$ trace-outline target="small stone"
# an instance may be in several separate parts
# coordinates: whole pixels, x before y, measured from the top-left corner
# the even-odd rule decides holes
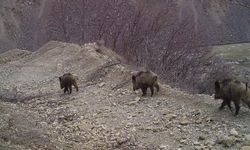
[[[135,117],[137,116],[137,114],[133,114],[130,116]]]
[[[134,100],[134,101],[129,102],[128,105],[133,105],[139,102],[140,101],[140,97],[136,97]]]
[[[161,145],[158,147],[162,150],[164,150],[168,148],[168,146],[166,145]]]
[[[194,144],[194,145],[198,146],[196,145],[200,145],[201,144],[197,141],[195,141]]]
[[[238,132],[234,129],[236,128],[234,128],[230,130],[230,134],[234,136],[238,136]]]
[[[184,126],[189,124],[189,121],[186,119],[182,119],[184,120],[181,120],[179,124]]]
[[[170,113],[166,111],[167,112],[163,112],[162,115],[166,115]]]
[[[134,100],[137,102],[140,101],[140,97],[136,97]]]
[[[214,120],[208,117],[207,119],[206,117],[206,122],[212,122]]]
[[[214,130],[216,130],[218,127],[216,125],[212,125],[211,129]]]
[[[159,132],[160,131],[159,128],[153,128],[152,131],[155,132]]]
[[[140,94],[139,93],[138,89],[137,91],[135,91],[136,94]]]
[[[201,135],[198,137],[198,140],[202,141],[200,140],[205,140],[205,137]]]
[[[102,83],[98,84],[99,87],[103,87],[105,84],[105,82],[100,82]]]
[[[165,116],[166,120],[170,121],[177,117],[175,114],[169,113],[171,114],[165,114]]]
[[[137,111],[137,114],[143,114],[145,112],[141,111]]]
[[[197,124],[201,124],[202,123],[202,119],[199,119],[194,122]]]
[[[185,139],[181,139],[180,142],[182,144],[187,144],[187,140]]]
[[[125,95],[127,93],[123,91],[123,92],[120,93],[123,95]]]

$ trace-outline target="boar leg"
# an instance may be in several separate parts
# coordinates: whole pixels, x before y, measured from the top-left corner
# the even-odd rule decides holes
[[[70,85],[69,88],[69,94],[73,93],[72,92],[72,85]]]
[[[158,83],[156,84],[155,85],[156,90],[157,88],[157,92],[159,92],[159,87]]]
[[[230,99],[227,103],[227,105],[229,108],[232,113],[231,101]]]
[[[150,86],[151,94],[151,98],[153,96],[154,92],[154,87],[152,86]]]
[[[147,89],[148,88],[145,87],[141,88],[143,95],[141,96],[145,96],[146,94]]]
[[[240,108],[240,100],[234,100],[235,108],[236,108],[235,115],[235,116],[238,115]]]
[[[224,100],[223,101],[220,107],[219,108],[221,111],[223,109],[226,104],[227,106],[228,100],[226,99]]]
[[[74,82],[73,85],[76,89],[77,93],[78,91],[78,87],[76,82]]]
[[[68,92],[68,89],[66,85],[64,88],[64,94],[65,94],[67,90]]]

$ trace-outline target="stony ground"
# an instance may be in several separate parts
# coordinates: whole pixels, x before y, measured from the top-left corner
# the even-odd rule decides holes
[[[131,67],[124,65],[122,59],[110,50],[102,47],[99,47],[94,43],[81,46],[77,45],[51,41],[34,53],[18,50],[10,51],[3,56],[10,55],[8,61],[0,57],[0,149],[12,149],[16,150],[25,149],[95,149],[99,150],[106,149],[142,150],[147,149],[151,150],[159,149],[166,150],[171,149],[186,150],[193,149],[202,150],[209,149],[213,150],[220,149],[249,149],[250,145],[250,111],[245,108],[241,108],[239,116],[235,117],[229,109],[219,111],[218,108],[221,102],[213,99],[213,97],[206,95],[192,95],[170,87],[167,85],[161,85],[160,92],[153,96],[141,97],[141,91],[133,92],[131,82]],[[78,75],[79,93],[74,90],[71,95],[65,95],[59,87],[58,76],[69,71]]]

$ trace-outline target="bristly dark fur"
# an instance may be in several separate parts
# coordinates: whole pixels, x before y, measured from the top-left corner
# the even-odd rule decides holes
[[[231,101],[233,101],[235,105],[236,111],[235,110],[235,115],[238,115],[240,108],[240,102],[243,101],[250,109],[250,93],[247,86],[247,83],[245,84],[242,82],[238,80],[234,79],[225,79],[222,81],[216,81],[215,84],[215,99],[222,99],[223,101],[219,109],[222,110],[226,104],[228,106],[230,110],[232,110],[231,103]]]
[[[150,71],[139,71],[138,73],[132,76],[133,90],[141,89],[144,97],[146,94],[147,88],[149,87],[151,91],[151,96],[153,96],[154,92],[154,87],[159,91],[158,79],[157,75]]]
[[[68,94],[71,94],[72,92],[72,84],[76,89],[77,92],[78,90],[78,88],[76,80],[74,76],[70,73],[65,73],[64,75],[59,77],[60,87],[62,90],[64,87],[64,93],[68,92]]]

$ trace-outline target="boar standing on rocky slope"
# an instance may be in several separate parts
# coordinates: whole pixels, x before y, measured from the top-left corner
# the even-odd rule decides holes
[[[78,92],[78,88],[76,80],[77,80],[77,76],[72,75],[74,74],[69,73],[65,73],[64,75],[59,77],[60,85],[61,89],[65,88],[64,89],[64,94],[65,92],[66,94],[67,90],[70,95],[72,91],[72,85],[75,87],[77,92]]]
[[[141,71],[139,72],[134,75],[132,75],[133,90],[141,89],[143,94],[142,96],[145,96],[147,91],[148,86],[149,87],[151,91],[151,96],[153,96],[154,92],[154,86],[157,90],[157,92],[159,91],[158,76],[154,73],[150,71]]]
[[[223,99],[223,101],[220,107],[220,110],[222,110],[226,104],[230,109],[231,111],[231,101],[233,101],[234,102],[236,111],[235,110],[235,115],[238,115],[240,108],[240,101],[243,101],[250,109],[250,92],[248,86],[242,82],[235,79],[225,79],[222,81],[216,81],[215,84],[215,99]]]

